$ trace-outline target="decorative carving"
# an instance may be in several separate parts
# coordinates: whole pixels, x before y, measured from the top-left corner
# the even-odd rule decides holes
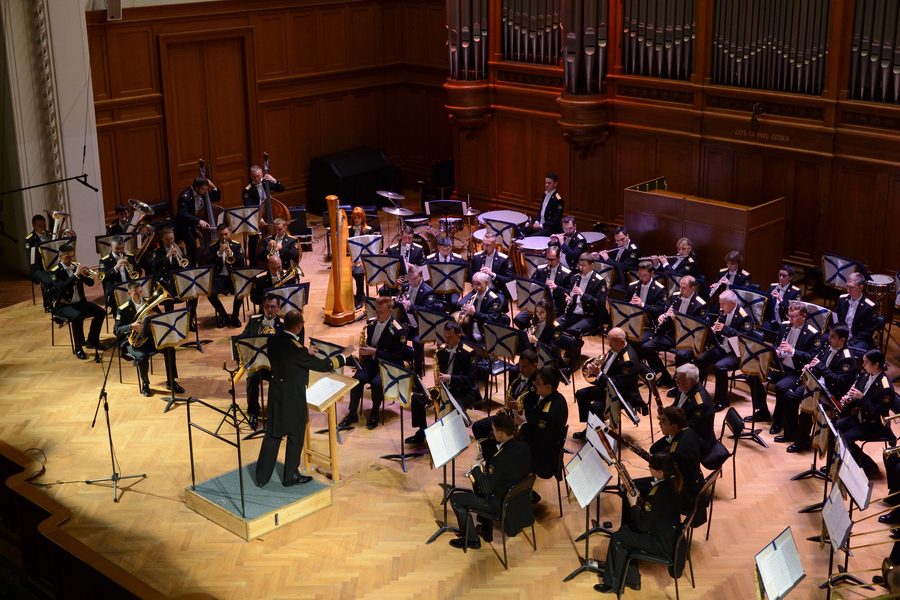
[[[510,83],[547,87],[563,88],[563,77],[550,76],[541,74],[506,71],[499,69],[497,71],[497,80]]]
[[[489,86],[486,80],[476,81],[463,81],[448,79],[444,86],[447,93],[447,102],[445,106],[447,108],[450,121],[466,134],[466,140],[472,140],[475,133],[491,120]]]
[[[884,129],[893,130],[900,130],[900,118],[878,115],[850,112],[842,112],[841,122],[846,124]]]
[[[63,177],[61,165],[59,133],[56,97],[54,86],[55,79],[53,74],[51,62],[50,33],[47,31],[48,19],[46,12],[46,0],[32,0],[32,9],[35,33],[34,38],[43,104],[42,108],[44,116],[43,125],[46,143],[45,151],[53,172],[53,176],[57,181],[55,186],[56,196],[55,201],[61,210],[65,210],[65,186],[60,181]]]
[[[659,101],[683,104],[693,104],[694,98],[694,94],[690,92],[684,92],[672,90],[649,88],[631,85],[626,86],[616,86],[616,95]]]
[[[608,122],[605,113],[607,103],[605,98],[597,95],[591,96],[564,94],[556,99],[561,111],[561,117],[558,122],[562,129],[561,135],[574,151],[578,153],[579,158],[584,159],[595,152],[607,138],[609,134],[607,126]]]
[[[784,117],[814,120],[824,120],[824,112],[822,108],[772,103],[755,99],[734,98],[709,95],[707,99],[707,106],[711,108],[718,108],[752,113],[755,105],[760,104],[769,116],[775,115]]]

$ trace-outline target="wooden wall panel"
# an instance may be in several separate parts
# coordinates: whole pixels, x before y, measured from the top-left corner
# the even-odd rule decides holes
[[[317,154],[326,154],[348,148],[351,142],[348,124],[346,120],[348,99],[343,95],[322,98],[319,103],[320,115],[320,124],[323,137],[320,141],[320,150]]]
[[[207,158],[208,146],[205,133],[208,126],[206,86],[183,87],[174,83],[194,79],[198,73],[203,73],[204,65],[203,46],[200,42],[166,44],[163,58],[165,71],[164,86],[167,110],[167,130],[169,134],[169,159],[172,178],[173,191],[183,189],[189,185],[198,172],[195,168],[199,157]]]
[[[668,188],[672,190],[677,190],[689,194],[693,194],[697,187],[696,178],[696,158],[694,149],[689,140],[680,140],[658,139],[656,146],[656,173],[666,176]]]
[[[668,174],[655,172],[656,154],[656,146],[653,140],[645,136],[639,136],[620,132],[616,138],[616,172],[615,177],[617,198],[624,192],[620,190]],[[614,220],[621,222],[624,211],[624,204],[619,206],[617,202],[610,217]]]
[[[103,192],[105,197],[119,197],[119,182],[117,168],[119,163],[117,159],[116,135],[114,130],[108,129],[103,131],[98,131],[97,139],[98,143],[98,155],[101,169],[100,173],[103,186]]]
[[[823,185],[827,179],[822,176],[823,170],[815,163],[798,160],[794,162],[791,193],[787,194],[786,247],[784,256],[792,256],[796,259],[812,262],[817,259],[816,246],[817,234],[822,231],[822,222],[821,215],[824,211],[822,199],[827,197],[827,190]],[[767,177],[767,182],[775,180]]]
[[[469,195],[483,201],[491,199],[495,172],[493,168],[491,134],[489,129],[481,132],[470,140],[466,140],[466,134],[455,131],[456,140],[454,144],[454,159],[456,168],[457,188],[461,198],[468,199]]]
[[[422,5],[412,4],[403,6],[400,36],[402,52],[402,60],[412,63],[421,63],[426,61],[417,50],[427,47],[426,9]],[[446,40],[446,33],[441,38]]]
[[[318,114],[317,100],[295,101],[291,107],[291,135],[294,146],[295,158],[293,165],[297,185],[304,186],[308,185],[308,177],[310,162],[313,157],[327,153],[322,146],[323,131]]]
[[[260,111],[260,148],[262,152],[268,152],[270,156],[270,169],[273,175],[287,187],[291,187],[296,184],[297,176],[295,149],[293,143],[294,137],[292,129],[292,109],[289,103],[283,103],[278,105],[262,107]],[[251,165],[262,165],[262,156],[252,158]]]
[[[900,272],[900,236],[896,235],[897,220],[895,215],[900,215],[900,173],[896,173],[890,176],[886,208],[887,217],[879,225],[879,235],[870,240],[870,253],[881,260],[869,262],[873,273],[881,273]]]
[[[566,211],[577,218],[576,227],[581,231],[589,230],[594,222],[611,220],[615,209],[612,190],[613,180],[608,174],[612,172],[610,157],[613,155],[611,142],[607,142],[598,152],[584,160],[576,158],[570,159],[568,172],[571,179],[568,183],[569,194],[564,197]]]
[[[520,174],[520,177],[526,177],[530,186],[526,200],[526,206],[530,214],[539,211],[544,192],[544,181],[546,174],[553,172],[557,174],[559,181],[558,189],[567,207],[571,205],[571,198],[582,190],[574,190],[569,174],[570,170],[569,160],[571,152],[568,145],[559,134],[559,127],[555,120],[550,122],[539,120],[534,120],[531,127],[532,138],[531,143],[532,164],[530,170]]]
[[[734,182],[734,151],[730,149],[712,145],[704,145],[701,151],[702,159],[701,176],[703,183],[701,189],[701,195],[708,198],[727,202],[731,202]]]
[[[844,164],[837,167],[835,196],[840,200],[835,203],[832,221],[834,225],[831,239],[826,241],[825,250],[872,264],[881,262],[877,257],[878,252],[872,252],[873,242],[873,224],[883,223],[886,216],[888,177],[886,173],[851,165]]]
[[[387,64],[393,63],[401,60],[402,46],[402,42],[400,32],[403,28],[402,19],[402,8],[396,4],[382,4],[381,9],[381,27],[382,35],[380,41],[383,53],[383,61]]]
[[[287,54],[290,75],[298,75],[315,72],[318,64],[317,54],[318,50],[318,29],[316,23],[316,12],[311,10],[289,11],[289,30],[292,34],[287,37]],[[254,35],[255,40],[260,35]]]
[[[157,58],[155,42],[150,25],[126,26],[119,29],[111,29],[107,39],[110,75],[111,95],[117,98],[147,94],[157,92]]]
[[[529,145],[526,133],[529,129],[524,119],[503,115],[496,118],[498,181],[497,195],[505,199],[520,202],[532,202],[530,196],[534,185],[529,178],[533,171]]]
[[[89,45],[93,98],[95,103],[110,99],[111,95],[110,88],[110,76],[107,58],[109,54],[108,51],[107,37],[99,32],[93,32],[88,39]]]
[[[380,50],[380,22],[376,4],[364,4],[362,5],[352,5],[349,9],[350,20],[347,29],[347,43],[348,55],[352,60],[355,66],[368,66],[381,63],[382,57]]]
[[[766,201],[762,196],[764,173],[763,156],[745,152],[736,152],[734,160],[734,183],[730,202],[746,206],[754,206]]]
[[[425,33],[425,40],[445,40],[447,35],[446,26],[445,8],[441,5],[425,4],[425,21],[424,25]],[[427,64],[433,66],[449,68],[449,61],[446,46],[442,44],[431,44],[427,43],[423,46],[415,50],[415,56],[420,57],[427,57]]]
[[[266,12],[255,19],[254,26],[255,31],[259,31],[261,35],[254,36],[255,52],[257,59],[257,74],[260,79],[282,77],[288,75],[288,62],[287,41],[288,37],[286,30],[286,15],[282,12]]]
[[[167,188],[164,141],[165,137],[161,123],[121,128],[116,134],[116,144],[119,175],[119,193],[124,202],[129,198],[137,198],[147,202],[154,202],[171,198]]]
[[[321,9],[317,11],[317,29],[318,67],[320,71],[335,70],[347,66],[347,41],[345,32],[346,10],[345,6],[338,6],[333,8]]]

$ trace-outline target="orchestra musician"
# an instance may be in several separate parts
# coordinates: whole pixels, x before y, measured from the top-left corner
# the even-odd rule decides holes
[[[848,345],[857,357],[861,356],[865,351],[876,348],[873,337],[877,324],[878,315],[875,304],[864,292],[865,278],[862,274],[855,272],[849,275],[846,281],[847,293],[840,296],[836,302],[832,314],[832,323],[845,323],[850,331]]]
[[[568,416],[568,408],[566,399],[558,390],[560,379],[558,370],[551,366],[546,366],[537,370],[534,381],[535,393],[531,403],[525,402],[523,413],[514,412],[513,417],[519,428],[521,438],[528,446],[531,452],[531,472],[543,479],[554,477],[559,468],[559,453],[564,442]],[[532,503],[540,502],[540,497],[532,490]]]
[[[675,344],[674,334],[675,330],[673,319],[676,312],[700,319],[705,319],[707,312],[706,302],[697,294],[697,280],[692,276],[686,275],[679,281],[679,292],[671,295],[668,301],[666,311],[657,318],[657,327],[650,340],[642,345],[641,350],[642,358],[650,369],[660,375],[658,385],[673,388],[673,381],[658,354],[660,352],[669,352],[674,350]],[[691,350],[680,350],[676,352],[676,360],[679,352],[683,354],[679,364],[685,364],[693,354]]]
[[[534,281],[546,285],[553,303],[554,314],[561,314],[565,312],[566,304],[566,293],[571,288],[572,278],[572,271],[566,267],[560,264],[560,247],[550,246],[546,252],[546,264],[538,266],[530,278]],[[527,311],[519,311],[513,319],[515,326],[521,329],[527,328],[531,320]]]
[[[24,239],[25,250],[29,257],[29,278],[32,282],[41,285],[45,313],[51,311],[53,285],[51,276],[44,268],[43,261],[39,247],[41,243],[51,241],[53,236],[47,230],[46,218],[39,214],[32,216],[33,230]]]
[[[59,261],[49,272],[55,291],[54,313],[70,321],[76,357],[81,360],[87,359],[83,347],[101,348],[99,337],[106,314],[104,309],[87,299],[85,295],[84,285],[94,286],[94,279],[86,274],[86,265],[74,263],[74,247],[67,243],[59,247]],[[83,324],[85,319],[91,320],[88,337],[85,341]]]
[[[243,331],[241,336],[277,335],[283,331],[283,323],[279,316],[281,305],[278,296],[267,295],[263,304],[261,315],[251,315]],[[250,427],[255,431],[258,426],[258,418],[260,411],[260,405],[259,401],[262,381],[271,381],[271,372],[267,369],[259,369],[247,374],[246,387],[248,415]],[[299,338],[300,344],[304,343],[302,331]]]
[[[700,381],[700,371],[696,365],[688,363],[677,368],[674,376],[677,393],[672,405],[681,408],[685,414],[686,426],[692,430],[711,448],[717,442],[714,430],[714,417],[713,402],[708,392]]]
[[[462,331],[460,325],[455,321],[449,321],[444,324],[443,335],[446,342],[438,348],[436,353],[440,380],[446,385],[449,391],[464,409],[470,408],[481,401],[476,374],[477,356],[461,344]],[[423,394],[415,393],[411,405],[412,426],[419,430],[404,441],[408,444],[420,444],[425,441],[426,407],[432,404]]]
[[[854,384],[857,377],[856,360],[846,344],[850,332],[846,325],[840,324],[831,328],[828,334],[829,346],[824,355],[820,352],[807,365],[814,375],[824,382],[829,393],[838,398],[842,398]],[[793,442],[786,450],[791,453],[801,452],[811,448],[811,430],[813,426],[813,413],[805,409],[801,404],[805,385],[802,379],[798,379],[794,387],[784,395],[783,418],[784,434],[775,438],[775,442]]]
[[[234,296],[230,318],[218,296],[225,294],[235,294],[235,287],[231,275],[231,268],[243,266],[244,260],[241,244],[231,239],[231,233],[229,225],[223,221],[216,229],[218,239],[209,245],[207,263],[213,265],[211,288],[208,300],[216,312],[217,328],[223,328],[229,325],[236,328],[241,326],[240,311],[242,300],[236,295]]]
[[[133,254],[125,252],[126,239],[121,236],[117,236],[112,239],[110,247],[110,253],[100,259],[98,270],[104,274],[103,285],[107,307],[114,308],[118,305],[115,294],[115,287],[122,283],[126,283],[132,279],[131,273],[140,274],[140,269]]]
[[[607,341],[610,348],[604,358],[594,361],[585,367],[589,373],[596,376],[593,384],[576,391],[575,396],[579,411],[579,422],[587,423],[588,411],[602,419],[605,415],[607,390],[607,382],[611,380],[622,398],[637,411],[647,413],[646,404],[641,397],[638,385],[641,363],[638,353],[627,341],[626,333],[621,328],[613,327],[607,334]],[[573,440],[586,440],[586,431],[580,431],[573,434]]]
[[[419,309],[432,312],[436,311],[436,300],[434,291],[428,284],[423,281],[423,274],[424,268],[417,265],[410,265],[408,269],[408,281],[403,284],[399,298],[394,300],[394,306],[403,308],[403,319],[408,327],[408,331],[414,332],[411,338],[414,354],[414,371],[419,374],[423,374],[424,362],[424,345],[419,341],[416,314]]]
[[[776,350],[782,365],[781,375],[773,374],[776,378],[775,389],[776,403],[771,418],[773,423],[769,431],[774,435],[780,433],[783,428],[785,405],[785,396],[794,386],[804,365],[810,362],[818,352],[821,344],[821,334],[812,322],[807,320],[807,307],[804,302],[796,301],[790,305],[788,312],[788,320],[780,326],[777,339],[779,343]],[[753,401],[754,413],[752,417],[745,417],[745,421],[752,422],[767,421],[770,417],[766,400],[765,383],[755,376],[748,376],[748,383]]]
[[[111,223],[107,228],[106,235],[122,235],[126,233],[130,222],[130,218],[128,206],[122,203],[120,203],[115,206],[116,220]]]
[[[507,317],[502,313],[503,297],[489,289],[490,277],[487,273],[477,271],[472,280],[472,290],[459,300],[458,304],[451,307],[460,312],[460,318],[468,323],[465,333],[479,343],[483,338],[484,326],[486,322],[505,324],[508,323]]]
[[[174,228],[176,239],[184,243],[186,256],[192,265],[196,265],[196,255],[197,242],[199,235],[198,228],[206,229],[215,226],[196,216],[205,206],[205,196],[208,192],[211,203],[218,203],[221,197],[221,192],[212,181],[203,177],[196,177],[190,187],[184,189],[179,195],[177,201],[177,211]]]
[[[300,258],[300,246],[298,240],[287,232],[287,225],[284,219],[276,218],[274,221],[274,234],[264,238],[260,248],[256,254],[257,264],[265,264],[269,255],[276,254],[281,258],[282,264],[289,264],[298,262]]]
[[[835,423],[836,430],[841,433],[853,457],[870,479],[879,473],[878,465],[860,449],[856,442],[872,440],[885,436],[893,438],[890,423],[882,423],[881,417],[887,417],[894,401],[895,393],[890,379],[885,372],[886,366],[883,353],[879,350],[868,350],[862,358],[863,372],[844,397],[845,411],[850,409],[852,413],[839,419]]]
[[[361,383],[350,390],[349,412],[340,423],[340,427],[349,427],[358,421],[358,411],[365,383],[371,385],[372,408],[366,424],[367,429],[371,430],[377,428],[379,412],[384,398],[379,364],[382,359],[396,364],[408,359],[409,351],[405,329],[392,318],[393,300],[387,297],[378,297],[375,303],[375,317],[369,320],[366,326],[366,344],[359,349],[361,367],[353,376]]]
[[[286,487],[311,481],[313,477],[300,474],[299,469],[308,419],[308,408],[306,400],[306,391],[309,381],[309,371],[328,372],[342,367],[345,363],[345,356],[353,352],[353,346],[344,348],[342,354],[330,358],[318,357],[301,343],[299,337],[303,330],[304,324],[302,313],[292,309],[286,315],[283,331],[270,339],[268,344],[272,375],[269,397],[266,433],[261,446],[256,468],[256,486],[261,487],[267,484],[276,465],[276,461],[282,438],[287,437],[282,485]]]
[[[146,306],[146,300],[142,294],[142,285],[138,282],[131,281],[127,286],[129,298],[126,302],[118,306],[114,331],[119,339],[119,343],[124,357],[128,356],[132,358],[138,371],[141,383],[141,395],[148,397],[152,396],[149,384],[149,364],[150,356],[156,351],[152,336],[149,331],[143,332],[144,320],[137,320],[137,316]],[[164,356],[166,372],[166,390],[170,389],[177,394],[185,391],[175,380],[178,376],[175,349],[170,347],[160,351]],[[142,334],[143,342],[136,347],[132,345],[128,337],[132,331]],[[171,389],[168,381],[174,382]]]
[[[640,249],[635,243],[631,241],[627,229],[623,226],[617,226],[614,230],[614,240],[617,246],[609,251],[603,250],[594,254],[594,258],[600,258],[605,262],[618,264],[625,270],[637,268],[639,263]]]
[[[264,170],[257,164],[250,167],[250,181],[242,191],[242,204],[246,207],[260,207],[260,226],[268,225],[264,218],[266,214],[265,206],[266,194],[263,181],[268,181],[270,192],[280,193],[285,191],[285,186],[270,174],[264,174]],[[258,235],[249,235],[248,240],[248,257],[255,261],[257,254]],[[259,265],[265,264],[264,260],[254,264]]]
[[[606,281],[593,270],[594,259],[590,253],[583,253],[578,260],[578,271],[572,278],[572,287],[566,295],[566,308],[559,320],[560,328],[574,336],[579,338],[588,331],[592,330],[609,321],[609,316],[606,308],[607,286]]]
[[[547,298],[543,298],[535,304],[535,312],[531,317],[531,321],[524,331],[520,331],[520,347],[537,351],[541,348],[558,363],[560,359],[560,350],[559,343],[561,336],[561,332],[555,319],[553,304]]]
[[[460,537],[450,540],[450,545],[456,548],[480,549],[481,545],[478,534],[487,542],[492,541],[492,522],[479,516],[479,530],[473,527],[469,509],[474,508],[500,512],[504,496],[517,483],[528,475],[531,462],[530,450],[527,444],[514,438],[514,421],[508,414],[497,414],[493,420],[492,425],[493,435],[498,447],[491,459],[475,466],[470,473],[474,483],[473,492],[457,492],[452,494],[449,500],[458,522]],[[526,516],[519,513],[518,507],[513,506],[507,517],[507,525],[516,533],[522,528],[515,523],[525,523]],[[468,541],[462,538],[468,530]]]
[[[567,267],[571,267],[577,264],[578,259],[587,249],[587,241],[583,235],[576,229],[574,217],[567,215],[562,218],[562,234],[552,234],[547,246],[559,248],[563,264]]]
[[[282,262],[280,257],[276,254],[267,257],[267,271],[254,278],[251,289],[250,294],[251,301],[258,307],[263,302],[265,295],[265,290],[275,287],[280,280],[280,285],[285,285],[296,284],[298,281],[296,274],[281,282],[287,274],[282,268]]]
[[[629,284],[627,294],[630,304],[641,307],[646,311],[647,319],[650,323],[655,323],[659,317],[666,309],[666,289],[664,285],[653,278],[653,264],[649,261],[641,261],[638,265],[638,279]],[[643,332],[641,341],[636,345],[640,346],[652,337],[652,329],[645,327]]]
[[[770,314],[770,318],[764,321],[760,327],[773,331],[777,331],[780,323],[787,319],[787,315],[788,309],[791,303],[796,300],[801,300],[801,290],[793,284],[794,268],[788,265],[783,265],[778,272],[778,281],[769,286],[767,292],[772,296],[775,305],[771,311],[767,307],[767,310]]]
[[[364,235],[373,235],[374,229],[366,224],[366,215],[362,207],[358,206],[353,208],[348,226],[348,237],[356,237]],[[352,265],[352,273],[356,288],[354,300],[356,309],[363,307],[366,289],[364,268],[361,260]]]
[[[153,253],[152,268],[155,281],[164,287],[173,297],[177,297],[177,291],[171,271],[183,268],[195,267],[196,263],[184,252],[176,241],[175,232],[170,228],[164,228],[160,234],[161,246]],[[196,308],[199,300],[195,297],[186,301],[186,305],[190,312],[190,321],[189,328],[191,332],[196,331]],[[174,308],[175,301],[167,301],[162,304],[167,312]]]
[[[510,299],[506,284],[514,278],[513,268],[508,256],[497,249],[496,234],[488,231],[484,236],[481,251],[474,254],[471,263],[471,275],[470,280],[474,281],[475,274],[482,273],[487,276],[490,290],[500,295],[504,302],[502,312],[506,312],[506,304]]]
[[[461,263],[465,262],[461,256],[453,252],[453,243],[450,237],[443,236],[437,239],[437,252],[428,255],[426,260],[444,263],[449,262]],[[444,293],[436,292],[436,299],[445,306],[458,303],[459,298],[459,294],[455,292]]]
[[[651,455],[660,452],[666,452],[672,455],[679,468],[683,481],[681,512],[685,513],[691,510],[704,481],[700,460],[709,454],[710,448],[696,432],[687,427],[686,416],[683,410],[676,406],[666,406],[657,417],[663,437],[650,446],[649,451]],[[634,482],[645,498],[648,489],[643,479],[638,479]],[[705,523],[705,512],[701,520]]]
[[[414,233],[411,227],[404,225],[401,230],[399,242],[388,247],[385,254],[389,255],[400,256],[401,259],[398,272],[399,276],[405,278],[407,274],[407,265],[414,264],[420,266],[424,265],[425,261],[425,254],[423,249],[413,241]]]
[[[658,270],[662,267],[662,272],[667,273],[671,273],[682,276],[685,275],[696,275],[699,271],[696,257],[692,251],[692,243],[689,238],[683,237],[676,242],[676,254],[674,262],[669,262],[667,256],[663,255],[655,255],[650,257],[654,270]]]
[[[724,256],[726,267],[719,270],[717,277],[717,281],[710,286],[710,298],[718,288],[724,286],[723,290],[728,289],[732,286],[747,287],[751,282],[751,277],[750,273],[742,268],[743,260],[743,255],[738,251],[731,251]],[[717,307],[713,306],[712,311],[717,312]]]
[[[533,223],[526,223],[519,232],[524,236],[549,236],[553,234],[562,232],[561,220],[564,213],[564,202],[558,190],[558,175],[552,172],[547,174],[544,180],[545,191],[541,203],[541,207]]]

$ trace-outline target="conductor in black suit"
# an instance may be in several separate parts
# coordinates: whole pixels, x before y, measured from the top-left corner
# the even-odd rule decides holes
[[[244,336],[277,335],[283,331],[283,324],[278,315],[280,308],[280,302],[278,296],[268,295],[262,307],[263,314],[251,316],[241,335]],[[254,431],[257,429],[260,406],[259,400],[262,380],[271,381],[271,371],[264,369],[260,369],[247,374],[246,388],[249,424]],[[299,341],[303,342],[302,334]]]
[[[498,449],[489,462],[474,466],[470,476],[474,483],[474,491],[457,493],[450,496],[450,503],[457,517],[459,529],[462,535],[458,538],[450,540],[450,545],[457,548],[464,548],[464,535],[468,523],[468,548],[477,549],[481,546],[476,530],[472,525],[469,510],[476,509],[501,512],[504,495],[517,483],[528,475],[531,462],[531,451],[526,443],[513,438],[514,421],[508,414],[499,413],[493,418],[492,427],[494,437],[498,444]],[[489,542],[492,538],[492,522],[479,516],[482,537]],[[515,515],[509,515],[507,519],[525,521]]]
[[[329,372],[345,365],[345,355],[355,350],[352,346],[345,348],[343,354],[329,358],[316,358],[298,339],[304,326],[302,313],[294,309],[286,314],[283,332],[272,337],[267,344],[272,376],[269,397],[266,431],[261,447],[256,467],[256,486],[261,487],[267,484],[275,467],[282,437],[287,437],[282,485],[286,487],[311,481],[313,477],[300,474],[299,468],[308,419],[308,409],[305,392],[309,382],[309,371]]]

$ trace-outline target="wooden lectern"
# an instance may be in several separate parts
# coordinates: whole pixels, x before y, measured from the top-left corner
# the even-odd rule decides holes
[[[329,470],[332,475],[332,485],[339,482],[337,427],[335,403],[360,381],[337,372],[330,372],[324,373],[311,371],[309,375],[309,383],[307,391],[307,403],[310,409],[326,413],[328,417],[328,441],[327,448],[321,448],[321,442],[314,447],[310,429],[309,420],[307,420],[306,441],[303,448],[302,464],[303,472],[309,474],[311,465],[321,466]],[[314,386],[321,380],[326,378],[330,381],[327,389],[317,393]]]
[[[330,235],[332,254],[332,264],[331,275],[327,292],[324,322],[334,326],[338,326],[356,321],[356,314],[352,288],[353,283],[348,245],[348,228],[345,211],[339,208],[338,197],[330,194],[326,199],[329,213]]]

